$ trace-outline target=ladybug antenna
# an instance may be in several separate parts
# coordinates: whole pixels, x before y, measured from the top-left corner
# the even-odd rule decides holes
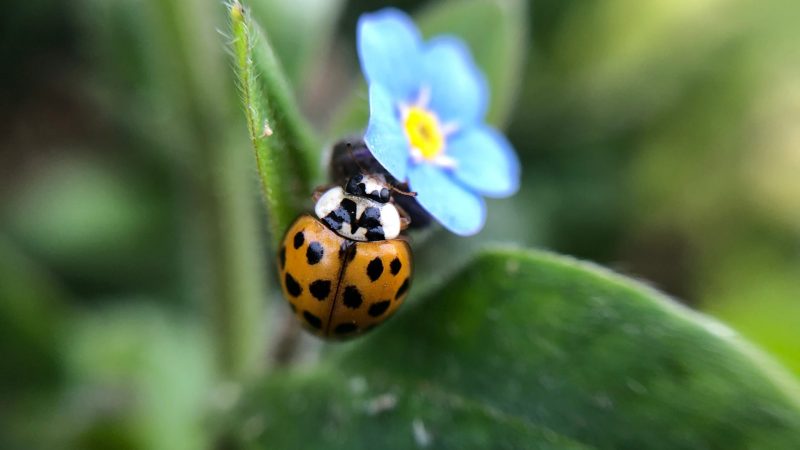
[[[400,189],[395,186],[390,186],[391,190],[398,193],[399,194],[411,197],[416,197],[418,193],[411,191],[405,191]]]

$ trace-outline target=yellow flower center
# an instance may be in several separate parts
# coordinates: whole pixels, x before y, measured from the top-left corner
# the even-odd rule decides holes
[[[405,114],[405,120],[404,124],[406,133],[412,147],[418,150],[425,159],[432,160],[436,158],[444,149],[445,145],[445,138],[437,118],[434,114],[418,106],[408,108]]]

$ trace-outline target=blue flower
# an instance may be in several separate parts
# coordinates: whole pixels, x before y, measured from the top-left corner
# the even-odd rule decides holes
[[[421,206],[447,229],[460,235],[476,234],[485,224],[486,206],[482,196],[498,198],[509,196],[517,191],[519,184],[519,163],[512,147],[503,135],[483,122],[488,102],[488,89],[486,80],[475,64],[468,49],[462,41],[450,36],[439,36],[425,42],[409,17],[396,9],[385,9],[378,12],[362,15],[358,21],[357,42],[361,66],[369,86],[370,119],[364,140],[374,156],[397,180],[407,181]]]

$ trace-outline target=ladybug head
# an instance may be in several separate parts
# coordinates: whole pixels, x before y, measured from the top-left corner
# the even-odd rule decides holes
[[[402,190],[408,188],[407,184],[397,180],[383,168],[372,155],[361,135],[355,135],[337,142],[330,150],[328,173],[330,180],[336,184],[341,184],[345,186],[345,190],[350,191],[347,187],[352,185],[353,189],[357,189],[358,181],[352,181],[364,173],[371,177],[379,177],[388,189],[387,193],[393,202],[403,209],[410,219],[410,228],[425,228],[431,223],[432,218],[417,201],[415,197],[409,193]],[[393,192],[402,195],[392,195]],[[377,202],[383,202],[378,197]]]
[[[390,199],[390,190],[385,180],[379,175],[365,175],[359,173],[349,178],[345,187],[345,192],[352,195],[366,197],[381,203],[387,203]]]

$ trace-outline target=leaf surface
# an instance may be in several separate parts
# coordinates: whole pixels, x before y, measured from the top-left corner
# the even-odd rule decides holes
[[[373,334],[351,343],[330,345],[322,364],[312,369],[298,369],[269,378],[244,408],[247,419],[261,424],[251,442],[254,448],[302,446],[306,448],[404,448],[429,445],[433,448],[791,448],[800,442],[800,407],[797,383],[723,325],[688,310],[650,288],[598,267],[546,253],[503,249],[483,252],[454,276]]]

